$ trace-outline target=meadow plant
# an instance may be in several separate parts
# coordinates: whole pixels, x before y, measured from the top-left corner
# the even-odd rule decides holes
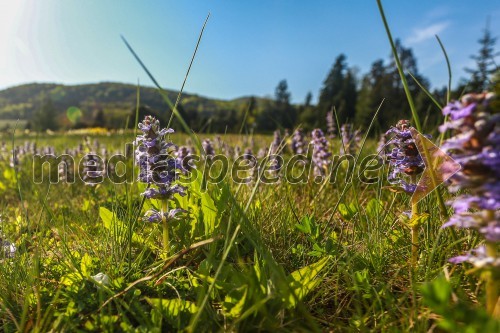
[[[169,240],[169,233],[168,231],[169,221],[176,219],[178,214],[185,210],[179,208],[169,209],[169,202],[175,194],[185,196],[185,188],[178,184],[174,184],[179,176],[180,167],[175,158],[171,156],[171,151],[175,148],[174,144],[165,140],[165,135],[175,132],[171,129],[160,129],[160,124],[158,120],[151,116],[146,116],[144,120],[138,125],[143,134],[137,136],[136,143],[136,161],[140,168],[139,181],[150,185],[142,194],[146,199],[157,199],[161,204],[161,210],[152,209],[148,210],[145,215],[145,220],[149,222],[161,222],[163,229],[163,244],[166,255],[168,256]]]
[[[378,142],[377,143],[377,153],[383,156],[385,156],[387,152],[386,150],[387,142],[387,137],[384,132],[383,134],[381,134]]]
[[[304,154],[304,156],[307,152],[307,144],[303,130],[299,128],[294,131],[291,142],[291,150],[293,154]]]
[[[212,141],[209,139],[204,139],[202,142],[202,147],[204,151],[204,154],[207,159],[209,159],[215,155],[215,150],[213,146]]]
[[[323,131],[320,129],[314,129],[311,134],[312,138],[311,143],[313,147],[312,161],[314,166],[314,170],[313,172],[315,176],[323,178],[327,174],[331,156],[332,155],[328,147],[328,142],[324,135]]]
[[[246,148],[244,152],[243,157],[246,160],[252,160],[253,158],[253,153],[251,148]]]
[[[20,163],[19,152],[18,148],[14,148],[11,153],[10,156],[10,160],[9,164],[11,168],[17,169],[18,168]]]
[[[86,185],[95,186],[103,181],[104,174],[104,165],[101,164],[102,160],[97,154],[93,153],[89,153],[84,156],[83,162],[82,179]]]
[[[386,146],[393,147],[392,151],[386,155],[389,160],[390,170],[388,178],[389,182],[398,186],[406,193],[411,194],[415,192],[417,185],[417,176],[424,171],[425,165],[423,160],[412,137],[410,129],[410,122],[407,120],[400,120],[396,125],[392,127],[386,132],[386,136],[392,136]],[[413,203],[411,211],[411,235],[412,247],[411,263],[414,268],[418,260],[418,227],[417,218],[419,214],[417,204]]]
[[[250,175],[248,179],[250,181],[257,178],[258,174],[258,170],[257,161],[253,154],[252,150],[250,147],[246,148],[242,156],[244,160],[248,162],[251,167],[250,171]]]
[[[500,316],[499,300],[500,286],[500,258],[497,251],[500,240],[500,135],[500,115],[497,111],[490,108],[489,103],[495,96],[490,93],[464,95],[460,102],[456,101],[449,104],[443,109],[443,114],[449,117],[449,121],[440,127],[440,131],[453,130],[454,136],[444,142],[442,149],[449,152],[456,162],[460,163],[462,169],[449,180],[448,186],[449,192],[456,192],[460,190],[467,190],[466,194],[459,195],[456,199],[449,203],[454,209],[454,214],[442,227],[471,228],[477,230],[484,239],[484,244],[466,254],[451,258],[449,262],[456,263],[469,262],[475,266],[474,271],[481,272],[483,277],[486,281],[486,292],[487,296],[486,305],[488,313]]]
[[[281,145],[282,143],[282,139],[281,134],[279,129],[274,132],[274,136],[273,140],[271,144],[271,154],[278,154],[280,153],[282,149]]]
[[[327,132],[328,138],[332,139],[336,137],[336,135],[337,129],[333,110],[329,112],[327,112],[326,116],[326,120]]]
[[[241,155],[241,147],[239,146],[237,146],[235,147],[233,152],[228,154],[228,156],[233,156],[235,160]]]
[[[176,161],[177,165],[181,170],[184,174],[185,173],[193,169],[194,167],[193,165],[189,163],[189,160],[191,156],[193,156],[192,152],[190,148],[186,146],[181,146],[176,150],[174,154]]]
[[[359,148],[359,144],[361,140],[361,135],[360,131],[353,129],[353,124],[343,124],[340,129],[341,133],[341,137],[342,143],[340,147],[340,154],[349,154],[354,155]]]
[[[267,157],[268,149],[263,147],[259,149],[257,153],[257,158],[260,159],[264,158],[266,155]]]

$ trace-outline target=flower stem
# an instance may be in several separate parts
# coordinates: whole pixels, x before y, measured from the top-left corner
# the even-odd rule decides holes
[[[163,239],[163,243],[164,251],[167,258],[169,255],[169,233],[166,215],[168,211],[168,201],[163,199],[162,204],[162,215]]]
[[[411,217],[410,221],[412,221],[411,230],[411,265],[413,269],[416,267],[418,260],[418,252],[419,242],[418,238],[419,224],[417,220],[415,220],[419,214],[418,207],[418,203],[414,202],[411,206]],[[417,176],[413,175],[411,178],[412,183],[417,183]]]
[[[412,246],[411,253],[411,264],[413,268],[415,268],[417,264],[418,258],[418,250],[419,244],[418,235],[419,227],[418,223],[416,223],[411,226],[411,242]],[[415,202],[415,204],[412,204],[411,217],[412,219],[416,217],[418,214],[418,206]]]
[[[488,314],[489,314],[496,318],[500,318],[500,304],[499,300],[500,292],[500,280],[493,274],[495,273],[491,271],[486,282],[486,307]],[[486,249],[488,256],[496,257],[497,252],[496,248],[496,244],[491,242],[486,242]]]
[[[499,298],[500,294],[500,281],[497,271],[496,273],[493,269],[487,277],[486,286],[486,308],[488,313],[495,318],[500,318],[500,302]],[[494,258],[498,258],[497,248],[497,244],[493,242],[486,241],[486,253],[488,257]],[[485,216],[488,222],[495,218],[495,212],[492,210],[487,210]]]

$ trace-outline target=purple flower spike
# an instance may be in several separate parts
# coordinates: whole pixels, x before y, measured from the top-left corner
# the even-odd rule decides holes
[[[448,182],[449,192],[456,192],[463,189],[469,193],[458,196],[454,201],[447,203],[454,208],[455,213],[443,227],[453,226],[459,228],[470,228],[475,229],[486,239],[486,246],[495,246],[500,240],[500,171],[500,116],[488,107],[489,102],[494,96],[490,93],[464,95],[461,102],[452,102],[443,109],[443,114],[450,116],[450,121],[442,126],[441,130],[452,129],[454,136],[444,142],[443,147],[461,166],[461,170],[452,176]],[[449,259],[453,263],[468,262],[479,268],[500,267],[500,259],[495,256],[488,255],[483,246],[464,255]]]
[[[423,172],[425,165],[422,158],[419,153],[416,145],[411,135],[409,120],[400,120],[395,127],[392,127],[386,132],[386,136],[391,136],[383,150],[392,147],[392,150],[385,155],[389,159],[390,172],[388,177],[388,181],[393,184],[399,185],[404,191],[410,194],[414,193],[418,185],[407,181],[409,177],[413,178]]]
[[[294,133],[292,137],[291,148],[293,154],[306,154],[307,152],[307,144],[305,139],[305,135],[302,129],[298,128]]]
[[[184,197],[186,188],[174,182],[179,179],[179,174],[182,170],[180,161],[173,156],[174,151],[178,148],[172,143],[165,140],[164,136],[175,132],[171,129],[160,129],[160,124],[158,120],[151,116],[146,116],[144,120],[138,126],[143,134],[138,136],[136,140],[136,161],[140,168],[139,177],[139,181],[152,185],[142,193],[147,199],[170,200],[176,193]],[[161,212],[150,210],[145,214],[145,219],[150,222],[158,222],[162,220]]]

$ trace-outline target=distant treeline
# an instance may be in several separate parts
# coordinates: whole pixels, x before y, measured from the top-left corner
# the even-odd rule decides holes
[[[410,111],[401,80],[394,60],[386,61],[382,59],[374,61],[369,72],[362,76],[358,75],[354,68],[349,66],[345,54],[340,54],[336,58],[319,91],[318,103],[314,104],[311,92],[302,104],[292,104],[290,91],[286,80],[280,81],[275,89],[274,98],[244,97],[228,101],[212,99],[196,95],[184,94],[177,109],[192,131],[209,133],[229,133],[242,132],[266,133],[279,129],[292,129],[299,126],[307,130],[325,127],[326,113],[334,109],[338,124],[353,123],[357,128],[366,129],[380,107],[374,122],[374,133],[382,131],[403,118],[410,118]],[[68,86],[57,84],[33,84],[20,85],[0,92],[0,119],[17,119],[26,120],[26,127],[35,130],[55,130],[88,127],[131,128],[135,122],[137,103],[139,101],[139,120],[150,113],[166,124],[172,112],[156,89],[118,83],[104,83]],[[396,46],[416,108],[424,121],[427,128],[434,128],[441,120],[440,110],[426,93],[429,88],[429,81],[419,72],[416,59],[411,49],[396,41]],[[467,69],[471,76],[450,92],[451,98],[457,98],[465,92],[493,89],[495,78],[499,78],[499,72],[494,60],[496,54],[494,48],[496,40],[487,28],[479,42],[479,53],[471,57],[476,61],[476,68]],[[429,92],[439,104],[444,105],[448,96],[447,88],[443,87]],[[172,102],[178,97],[176,91],[165,91]],[[175,118],[171,126],[178,130],[183,130]]]

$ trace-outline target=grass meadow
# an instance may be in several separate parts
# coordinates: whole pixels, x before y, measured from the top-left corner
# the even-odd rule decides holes
[[[446,263],[449,257],[475,246],[479,239],[473,232],[463,231],[453,235],[450,229],[441,229],[444,220],[437,208],[435,195],[430,195],[418,204],[425,217],[418,230],[420,237],[418,265],[410,266],[411,242],[408,221],[404,214],[410,207],[408,195],[387,190],[385,182],[386,166],[364,173],[373,183],[362,182],[356,172],[349,183],[347,163],[339,165],[335,182],[309,180],[295,185],[282,180],[272,185],[257,181],[238,185],[229,176],[216,183],[215,179],[220,169],[215,163],[209,171],[199,162],[196,180],[187,183],[187,196],[176,198],[174,204],[187,210],[188,214],[170,225],[169,255],[163,250],[161,225],[141,221],[144,211],[157,203],[140,196],[146,185],[139,182],[115,184],[108,180],[96,186],[86,185],[77,179],[74,184],[33,183],[32,156],[22,158],[18,168],[11,168],[4,155],[0,177],[2,239],[11,241],[17,250],[11,258],[5,250],[0,269],[2,283],[0,287],[0,314],[2,331],[165,331],[180,330],[203,331],[427,331],[444,322],[477,330],[492,324],[482,309],[484,294],[475,277],[465,274],[464,268]],[[44,135],[14,138],[14,143],[37,141],[38,147],[51,146],[58,152],[85,142],[107,147],[109,151],[120,150],[133,139],[133,132],[105,135]],[[243,146],[251,141],[247,135],[227,135],[220,138],[230,146]],[[356,158],[376,152],[375,142],[368,140],[357,153]],[[272,136],[254,137],[256,148],[270,144]],[[181,134],[171,134],[173,141],[180,145],[189,137]],[[330,139],[330,147],[334,150],[343,145],[339,139]],[[288,145],[290,138],[283,140],[283,146]],[[284,160],[292,155],[285,150]]]

